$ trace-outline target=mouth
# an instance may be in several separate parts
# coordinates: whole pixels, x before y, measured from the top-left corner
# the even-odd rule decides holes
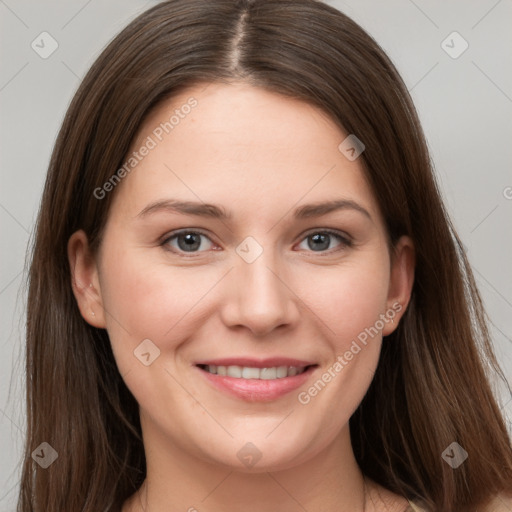
[[[278,359],[259,361],[244,359],[219,360],[198,363],[194,365],[210,385],[215,389],[236,398],[251,402],[266,402],[276,400],[288,394],[292,391],[305,384],[315,370],[320,365],[302,361],[287,359]]]
[[[207,372],[214,375],[224,376],[241,379],[274,380],[289,377],[293,377],[302,374],[310,368],[317,365],[299,366],[280,366],[259,368],[257,367],[232,365],[227,366],[221,365],[207,365],[199,364],[198,367]]]

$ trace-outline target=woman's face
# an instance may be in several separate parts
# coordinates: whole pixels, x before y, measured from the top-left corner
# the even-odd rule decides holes
[[[413,258],[409,239],[401,238],[395,260],[389,257],[384,223],[357,156],[360,146],[351,145],[345,134],[321,111],[303,102],[242,84],[214,84],[191,88],[161,105],[146,119],[130,151],[133,166],[115,187],[106,186],[97,195],[115,193],[99,253],[90,259],[83,231],[74,234],[68,250],[75,274],[75,291],[83,316],[90,324],[107,329],[120,373],[139,404],[144,437],[207,462],[256,471],[290,467],[311,458],[348,433],[348,420],[366,393],[377,365],[382,339],[396,327],[408,301],[413,278]]]

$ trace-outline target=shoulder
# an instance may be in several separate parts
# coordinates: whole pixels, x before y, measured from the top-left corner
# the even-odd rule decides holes
[[[492,499],[484,508],[479,508],[478,512],[512,512],[512,495],[500,494]],[[413,502],[409,501],[409,508],[406,512],[427,512],[427,510],[418,505]]]
[[[407,510],[407,512],[426,512],[426,509],[423,508],[411,501],[408,501],[409,505],[409,507]]]
[[[369,512],[383,511],[388,512],[406,512],[412,511],[416,512],[417,510],[408,508],[408,501],[403,497],[393,492],[377,483],[373,480],[365,476],[366,480],[366,485],[368,496],[369,507],[368,508]]]
[[[502,494],[496,496],[488,505],[483,512],[510,512],[512,509],[512,494],[506,494],[502,493]]]
[[[369,511],[378,510],[383,510],[386,512],[430,512],[420,504],[406,499],[394,493],[367,477],[366,478],[367,488],[369,499],[373,507]],[[496,496],[492,499],[483,507],[479,507],[477,512],[512,512],[512,490],[509,494],[502,493]]]

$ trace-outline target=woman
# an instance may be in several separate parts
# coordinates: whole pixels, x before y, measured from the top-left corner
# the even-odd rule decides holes
[[[460,511],[512,509],[512,457],[509,439],[485,371],[488,362],[498,374],[480,297],[459,240],[442,205],[421,127],[405,85],[385,53],[358,25],[333,8],[313,0],[204,1],[174,0],[159,4],[136,19],[113,40],[91,68],[69,107],[51,160],[38,222],[30,275],[27,333],[28,433],[19,511],[244,511]]]

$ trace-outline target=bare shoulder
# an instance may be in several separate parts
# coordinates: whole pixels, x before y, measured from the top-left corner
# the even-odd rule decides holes
[[[370,479],[366,478],[367,482],[368,502],[367,510],[370,512],[427,512],[422,507],[387,489]],[[479,508],[477,512],[512,512],[512,493],[508,494],[502,493],[493,499],[483,508]]]
[[[413,511],[407,499],[402,496],[395,493],[366,477],[367,493],[367,508],[368,512],[406,512]]]
[[[503,493],[494,498],[489,504],[482,512],[512,512],[512,493],[507,495]]]

